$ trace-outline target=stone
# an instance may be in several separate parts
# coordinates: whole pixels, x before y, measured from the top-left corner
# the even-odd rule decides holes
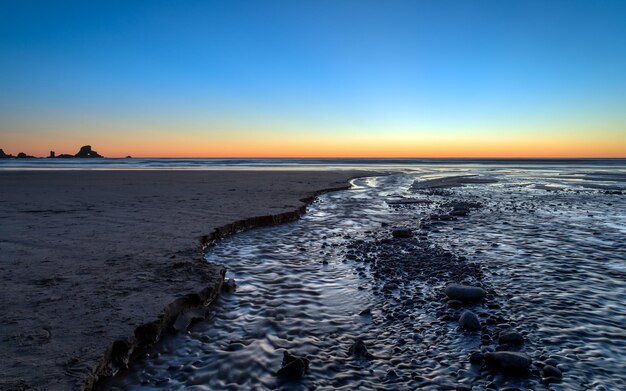
[[[481,329],[481,325],[477,315],[470,311],[464,311],[459,319],[459,324],[462,329],[470,331],[478,331]]]
[[[298,357],[293,355],[286,350],[283,354],[283,361],[280,369],[276,372],[276,376],[285,379],[299,379],[303,377],[306,372],[309,368],[309,360],[303,357]]]
[[[500,344],[516,345],[520,345],[524,344],[524,339],[522,335],[521,334],[514,331],[508,331],[500,334],[499,339]]]
[[[371,309],[368,308],[363,310],[358,314],[361,316],[367,316],[371,315]]]
[[[299,379],[303,377],[309,367],[309,360],[305,358],[292,355],[286,350],[283,355],[283,359],[282,363],[281,368],[277,371],[276,376],[281,378],[288,379]]]
[[[408,238],[412,237],[412,232],[410,229],[406,228],[397,228],[392,231],[392,236],[396,238]]]
[[[470,363],[476,365],[480,365],[483,363],[484,357],[482,353],[480,352],[474,352],[470,354],[469,359]]]
[[[34,156],[27,155],[26,153],[22,152],[18,153],[18,154],[16,158],[20,159],[25,158],[34,158]]]
[[[473,286],[456,284],[448,284],[445,289],[444,292],[449,299],[458,300],[464,302],[475,302],[483,300],[486,295],[486,293],[482,288]]]
[[[222,290],[226,292],[232,293],[236,291],[236,281],[232,278],[230,278],[225,281],[224,282],[222,286]]]
[[[487,352],[484,357],[486,364],[491,368],[502,371],[517,372],[523,372],[528,370],[532,362],[531,358],[527,355],[519,352],[503,351],[496,352]]]
[[[359,337],[349,349],[349,354],[358,358],[368,358],[366,359],[372,358],[372,355],[369,353],[367,348],[364,342]]]
[[[543,369],[543,376],[546,377],[552,377],[561,378],[562,376],[562,372],[557,368],[551,365],[545,365]]]

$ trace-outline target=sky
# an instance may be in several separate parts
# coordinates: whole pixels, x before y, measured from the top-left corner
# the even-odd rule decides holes
[[[165,157],[626,157],[626,1],[529,0],[465,1],[289,1],[114,1],[7,1],[0,1],[0,147],[6,152],[46,156],[50,150],[71,154],[87,143],[104,156]]]

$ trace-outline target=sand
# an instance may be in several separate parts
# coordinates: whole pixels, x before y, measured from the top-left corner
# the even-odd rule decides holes
[[[112,370],[125,356],[127,348],[136,348],[164,332],[187,309],[210,302],[220,290],[224,269],[203,261],[200,244],[253,225],[278,223],[296,218],[305,209],[303,200],[322,190],[346,187],[347,180],[360,174],[355,172],[249,171],[56,171],[52,172],[0,172],[0,389],[78,389],[91,387],[99,374]],[[112,350],[115,341],[126,341]]]

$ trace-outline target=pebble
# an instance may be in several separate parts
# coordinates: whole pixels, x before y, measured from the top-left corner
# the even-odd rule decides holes
[[[458,300],[464,302],[471,302],[480,301],[484,299],[486,292],[482,288],[478,287],[465,285],[455,284],[450,284],[445,288],[444,292],[449,299]]]
[[[496,352],[490,352],[485,354],[484,358],[488,366],[503,371],[521,372],[527,370],[530,366],[532,362],[531,358],[527,355],[522,353],[507,351],[500,351]]]
[[[477,315],[470,311],[464,311],[459,319],[459,324],[462,329],[470,331],[478,331],[481,329],[481,325]]]
[[[297,357],[292,355],[286,350],[283,355],[282,367],[278,371],[276,374],[279,377],[287,379],[298,379],[303,377],[309,367],[309,360],[305,358],[301,357]]]
[[[357,339],[354,343],[349,349],[349,354],[356,357],[361,358],[372,358],[372,355],[369,353],[367,348],[365,344],[362,339]]]
[[[562,372],[557,368],[551,365],[545,365],[543,368],[543,375],[546,377],[554,377],[561,378],[562,376]]]
[[[522,335],[521,334],[514,331],[508,331],[500,334],[499,339],[500,344],[516,345],[520,345],[524,344],[524,339]]]
[[[408,238],[412,237],[412,232],[410,229],[406,228],[397,228],[392,231],[392,236],[396,238]]]
[[[472,364],[479,365],[483,363],[484,357],[482,353],[480,352],[474,352],[470,354],[469,359],[470,363]]]

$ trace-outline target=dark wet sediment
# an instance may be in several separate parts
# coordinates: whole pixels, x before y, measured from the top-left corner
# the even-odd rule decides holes
[[[226,264],[237,285],[236,291],[223,294],[209,321],[198,323],[190,332],[164,341],[144,360],[108,385],[112,388],[274,389],[283,387],[297,389],[460,389],[464,387],[536,389],[621,389],[626,383],[621,367],[626,351],[621,327],[626,319],[624,249],[616,244],[624,235],[623,196],[587,189],[574,183],[552,181],[552,173],[503,172],[480,173],[486,178],[448,187],[450,180],[414,186],[414,180],[423,181],[424,173],[355,180],[353,190],[324,195],[314,203],[302,220],[282,226],[245,233],[226,240],[207,253],[209,261]],[[309,361],[309,366],[298,379],[277,377],[285,351]],[[467,285],[482,289],[485,295],[462,291]],[[552,185],[557,191],[533,187],[533,183]]]

